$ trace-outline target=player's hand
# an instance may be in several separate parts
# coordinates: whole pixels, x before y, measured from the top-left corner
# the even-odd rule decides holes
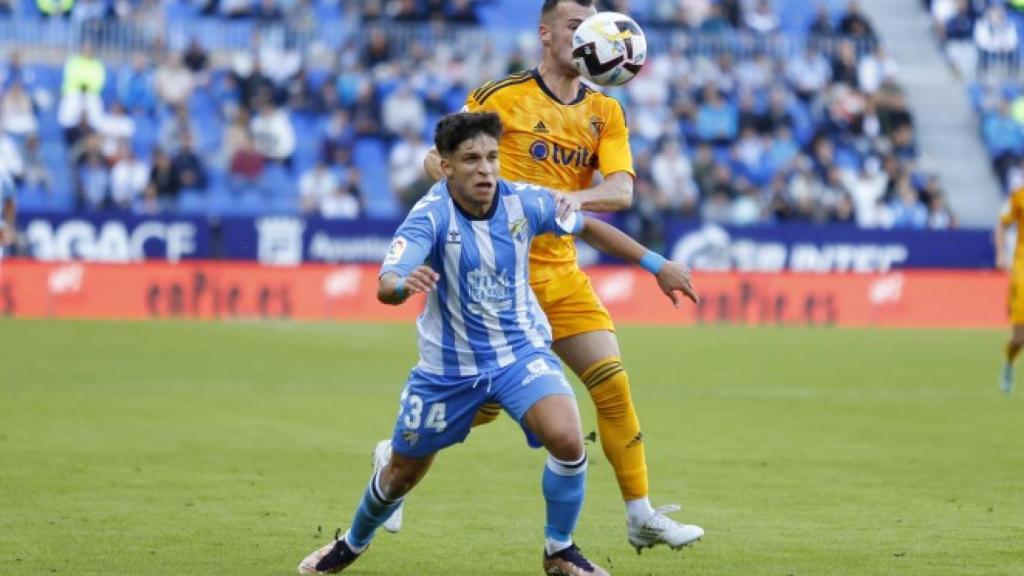
[[[672,300],[674,307],[679,308],[681,302],[679,297],[676,292],[680,292],[695,304],[699,303],[699,298],[693,286],[690,271],[688,267],[678,262],[668,261],[662,267],[656,276],[658,284],[662,291]]]
[[[15,243],[17,237],[15,231],[8,228],[0,229],[0,247],[6,247],[11,245]]]
[[[1009,264],[1008,260],[1005,255],[999,254],[1001,255],[997,255],[996,262],[996,269],[1003,271],[1009,271]]]
[[[554,195],[556,203],[556,215],[559,220],[563,219],[567,214],[580,211],[581,207],[580,201],[572,196],[554,191]]]
[[[440,278],[439,274],[427,266],[420,266],[408,275],[405,279],[404,287],[406,295],[410,296],[414,294],[426,294],[434,290]]]

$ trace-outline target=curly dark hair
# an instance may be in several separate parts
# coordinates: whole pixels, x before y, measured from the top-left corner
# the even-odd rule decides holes
[[[436,148],[441,155],[448,156],[455,152],[464,141],[471,139],[482,133],[492,136],[496,140],[500,140],[503,130],[503,126],[497,114],[487,112],[475,113],[461,112],[445,116],[436,124],[434,141]]]

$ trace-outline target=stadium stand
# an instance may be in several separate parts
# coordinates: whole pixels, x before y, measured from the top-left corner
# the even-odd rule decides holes
[[[430,184],[413,171],[430,145],[433,123],[442,115],[460,108],[469,88],[528,66],[535,51],[536,13],[513,0],[405,0],[394,2],[228,1],[77,0],[64,16],[44,16],[34,1],[19,0],[0,7],[1,159],[19,181],[23,211],[88,211],[177,212],[208,215],[317,213],[336,218],[395,218]],[[868,227],[943,228],[956,226],[938,179],[919,155],[914,120],[898,80],[899,69],[856,2],[830,0],[809,14],[804,0],[718,1],[619,0],[602,7],[632,13],[647,30],[652,56],[640,78],[609,93],[623,103],[630,123],[638,178],[632,226],[656,231],[665,215],[738,225],[801,222]],[[993,123],[1000,146],[1017,154],[999,163],[1013,165],[1024,148],[1024,136]]]

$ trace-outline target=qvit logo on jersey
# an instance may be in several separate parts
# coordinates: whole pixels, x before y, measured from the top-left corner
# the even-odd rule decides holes
[[[882,244],[823,243],[818,244],[801,242],[791,244],[775,241],[763,241],[747,238],[732,238],[728,231],[717,225],[707,225],[698,230],[682,236],[676,243],[672,252],[672,259],[686,264],[695,270],[714,271],[776,272],[785,270],[803,272],[856,272],[861,273],[886,272],[907,260],[910,253],[905,245],[896,243]]]
[[[567,149],[562,147],[557,144],[551,144],[543,140],[536,140],[530,145],[529,152],[531,157],[537,161],[550,161],[557,165],[567,166],[582,167],[592,166],[596,160],[596,156],[593,152],[582,146],[571,149]]]

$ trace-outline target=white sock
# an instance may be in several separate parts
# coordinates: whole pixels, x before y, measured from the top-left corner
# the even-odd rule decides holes
[[[638,524],[643,522],[652,516],[655,512],[649,501],[648,496],[636,499],[625,501],[628,521],[632,524]]]
[[[563,542],[550,538],[546,538],[545,543],[545,550],[547,555],[552,555],[571,546],[573,541]]]
[[[344,541],[352,551],[357,554],[361,554],[368,546],[368,544],[360,548],[355,547],[347,538],[348,534],[347,530],[344,535],[339,539]]]

